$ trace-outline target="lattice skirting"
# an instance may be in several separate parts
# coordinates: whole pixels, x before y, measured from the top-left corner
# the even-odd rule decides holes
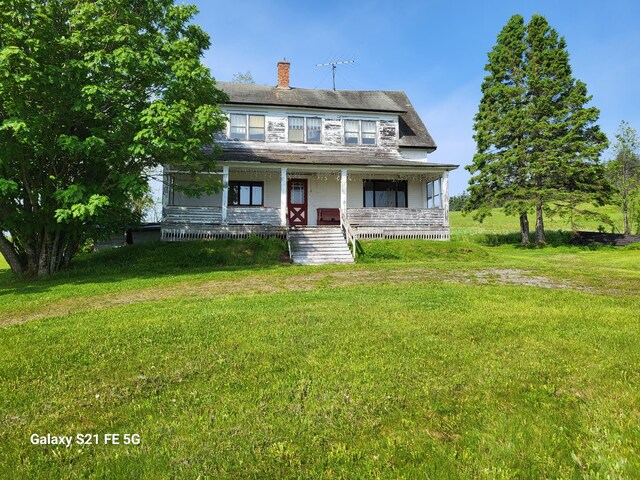
[[[448,229],[434,230],[406,229],[365,228],[353,228],[358,240],[391,239],[414,239],[437,240],[441,240],[445,241],[450,239],[450,233]]]
[[[234,239],[245,239],[255,235],[263,238],[272,237],[276,237],[282,239],[286,239],[286,229],[280,227],[260,225],[224,226],[197,226],[190,225],[186,226],[163,226],[161,230],[161,240],[166,242],[197,240]]]

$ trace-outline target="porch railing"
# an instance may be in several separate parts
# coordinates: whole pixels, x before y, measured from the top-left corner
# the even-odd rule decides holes
[[[350,225],[344,211],[341,208],[340,213],[340,226],[345,236],[347,243],[351,243],[352,253],[354,260],[356,259],[357,251],[357,243],[356,245],[357,238]]]
[[[347,211],[347,220],[356,236],[360,239],[415,239],[448,240],[450,236],[449,224],[446,220],[444,209],[438,209],[382,208],[354,208]]]

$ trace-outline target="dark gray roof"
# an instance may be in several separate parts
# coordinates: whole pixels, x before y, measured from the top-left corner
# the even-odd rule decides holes
[[[252,148],[233,141],[229,142],[217,142],[222,148],[222,154],[218,161],[237,162],[247,162],[277,164],[319,165],[352,166],[380,166],[409,167],[421,169],[438,169],[453,170],[459,165],[447,164],[438,164],[404,159],[397,150],[391,149],[366,148],[332,149],[317,148],[313,149],[293,149],[286,151],[279,149],[262,148],[258,147]]]
[[[295,107],[315,108],[319,109],[390,113],[399,115],[400,131],[399,146],[434,150],[437,146],[404,92],[396,91],[322,90],[292,88],[288,89],[279,89],[275,87],[227,82],[217,82],[218,87],[229,96],[229,105]]]

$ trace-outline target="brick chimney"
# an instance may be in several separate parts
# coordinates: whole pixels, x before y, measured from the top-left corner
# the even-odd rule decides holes
[[[278,83],[277,88],[282,89],[290,89],[290,63],[284,59],[278,63]]]

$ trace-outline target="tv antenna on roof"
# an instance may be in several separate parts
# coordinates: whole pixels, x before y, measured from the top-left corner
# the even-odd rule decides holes
[[[337,64],[338,65],[348,64],[355,63],[355,61],[353,60],[350,60],[346,61],[342,61],[332,62],[320,64],[316,64],[317,67],[324,66],[329,66],[332,68],[333,84],[333,89],[335,92],[336,88],[335,77]]]

